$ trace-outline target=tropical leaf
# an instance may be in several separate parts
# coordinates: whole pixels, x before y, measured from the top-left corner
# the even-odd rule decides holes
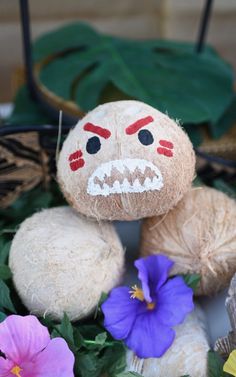
[[[14,102],[14,106],[13,111],[9,118],[7,119],[7,123],[18,125],[33,125],[48,124],[52,124],[53,120],[46,114],[42,108],[39,103],[35,102],[30,96],[25,86],[22,86],[17,93]]]
[[[231,67],[219,57],[213,49],[207,47],[202,54],[195,54],[194,46],[188,43],[177,43],[166,41],[132,41],[100,34],[86,24],[76,23],[69,26],[65,26],[38,39],[34,45],[35,61],[44,60],[48,55],[57,54],[41,70],[40,77],[41,83],[57,95],[65,99],[74,101],[85,112],[91,109],[101,102],[109,100],[109,87],[114,87],[119,98],[134,98],[148,103],[184,123],[197,124],[207,122],[213,124],[212,129],[215,136],[217,133],[216,128],[221,126],[218,123],[226,110],[230,108],[234,97],[233,88],[233,76]]]

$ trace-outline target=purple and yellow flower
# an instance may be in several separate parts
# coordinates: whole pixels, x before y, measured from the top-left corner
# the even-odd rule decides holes
[[[124,341],[128,348],[132,349],[138,357],[144,358],[157,357],[161,357],[173,343],[175,336],[175,332],[172,327],[177,325],[183,322],[187,314],[191,312],[194,308],[193,299],[193,291],[185,283],[182,277],[178,276],[173,278],[168,278],[168,274],[173,264],[170,259],[162,255],[154,255],[146,258],[142,258],[135,261],[135,266],[138,270],[138,277],[141,283],[141,288],[133,285],[132,290],[125,286],[114,288],[111,292],[108,298],[102,305],[102,310],[104,314],[104,326],[111,334],[115,339]]]
[[[4,320],[0,325],[0,352],[5,355],[0,357],[0,377],[74,377],[73,369],[74,363],[74,356],[64,339],[58,338],[51,339],[47,328],[40,323],[36,317],[31,315],[27,316],[11,315]]]

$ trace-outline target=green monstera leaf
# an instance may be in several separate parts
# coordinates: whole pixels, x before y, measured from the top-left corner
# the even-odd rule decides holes
[[[147,103],[153,106],[186,124],[199,124],[207,122],[213,125],[212,130],[215,135],[222,134],[215,129],[221,127],[220,121],[234,99],[233,86],[233,75],[231,67],[219,57],[217,53],[208,46],[202,54],[196,54],[193,44],[157,40],[145,41],[136,41],[113,37],[99,33],[87,25],[80,23],[75,23],[61,28],[45,35],[37,40],[34,45],[34,57],[36,62],[47,61],[42,66],[39,76],[40,82],[49,90],[61,98],[75,102],[84,112],[90,110],[98,104],[109,100],[133,98]]]

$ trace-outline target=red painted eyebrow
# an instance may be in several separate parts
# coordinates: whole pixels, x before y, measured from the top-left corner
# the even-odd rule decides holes
[[[86,123],[83,128],[86,131],[92,132],[106,139],[107,139],[111,136],[111,132],[109,130],[99,126],[97,126],[91,123]]]
[[[153,117],[152,116],[148,116],[144,118],[142,118],[140,119],[135,122],[127,127],[126,129],[126,133],[127,135],[131,135],[135,133],[141,128],[150,123],[154,121]]]

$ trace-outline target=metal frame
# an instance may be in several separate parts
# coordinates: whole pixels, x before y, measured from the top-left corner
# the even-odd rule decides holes
[[[51,106],[45,101],[42,94],[38,90],[34,79],[33,68],[33,63],[31,41],[31,27],[29,5],[29,0],[19,0],[20,7],[23,48],[24,60],[26,76],[26,82],[29,93],[32,99],[40,104],[51,117],[53,119],[58,120],[58,109]],[[204,48],[206,37],[211,15],[213,0],[206,0],[203,8],[196,45],[196,53],[201,53]],[[19,126],[9,125],[0,128],[0,136],[14,133],[36,131],[41,133],[50,131],[51,132],[57,132],[57,127],[55,126],[44,125],[38,126],[34,125],[26,126]],[[78,119],[64,112],[62,122],[63,126],[63,130],[66,129],[75,124]]]
[[[26,83],[31,97],[34,101],[39,102],[49,115],[54,119],[58,119],[58,110],[48,104],[39,92],[35,83],[33,71],[33,63],[31,41],[31,27],[29,7],[29,0],[19,0],[20,8],[22,36],[24,60],[26,76]],[[38,132],[40,136],[47,135],[56,135],[58,131],[57,127],[53,125],[32,125],[28,126],[22,125],[22,126],[8,125],[0,128],[0,136],[4,136],[24,132]],[[195,48],[196,53],[201,53],[204,49],[206,39],[213,7],[213,0],[205,0],[205,3],[202,12]],[[209,155],[201,151],[196,148],[195,151],[198,156],[204,158],[210,163],[216,163],[229,168],[236,168],[236,162],[218,157]],[[63,121],[62,132],[64,133],[68,132],[71,127],[78,119],[65,113],[63,115]]]

